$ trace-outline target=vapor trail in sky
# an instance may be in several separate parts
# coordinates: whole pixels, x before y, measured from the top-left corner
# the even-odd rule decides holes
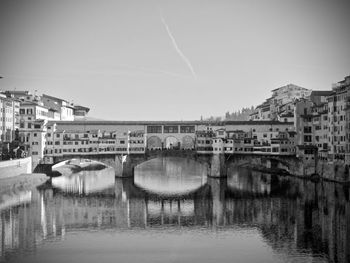
[[[161,12],[160,14],[161,20],[172,42],[174,48],[179,55],[186,64],[190,70],[195,80],[196,78],[197,80],[197,76],[191,63],[189,59],[186,57],[177,44],[177,43],[166,22]]]

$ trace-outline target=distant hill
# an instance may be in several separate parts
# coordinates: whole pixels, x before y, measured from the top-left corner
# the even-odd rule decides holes
[[[88,116],[84,117],[79,117],[77,118],[76,116],[75,120],[79,120],[92,121],[104,121],[104,119],[97,118]]]
[[[254,111],[254,107],[252,106],[253,107],[242,108],[241,110],[235,111],[234,110],[231,114],[229,111],[226,112],[224,117],[215,117],[213,116],[206,118],[201,117],[201,120],[208,121],[219,121],[224,120],[241,121],[245,121],[249,120],[250,114],[252,114]]]

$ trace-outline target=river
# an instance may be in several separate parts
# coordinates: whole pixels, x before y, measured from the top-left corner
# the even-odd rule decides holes
[[[109,168],[98,171],[86,171],[63,177],[59,177],[31,192],[29,197],[10,207],[0,210],[0,262],[201,262],[350,262],[350,215],[349,188],[333,183],[322,182],[318,183],[292,178],[273,176],[245,169],[229,168],[227,179],[208,178],[205,167],[191,160],[176,158],[160,158],[146,162],[136,168],[134,178],[115,178],[113,169]]]

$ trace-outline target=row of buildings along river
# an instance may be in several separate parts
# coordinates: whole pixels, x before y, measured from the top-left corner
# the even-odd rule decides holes
[[[0,97],[1,105],[1,141],[8,156],[25,154],[32,156],[34,164],[51,162],[54,156],[70,155],[104,154],[108,153],[125,154],[129,153],[142,154],[149,150],[170,148],[196,151],[200,154],[224,153],[229,154],[237,154],[284,155],[293,156],[307,160],[313,160],[316,156],[328,162],[338,161],[348,165],[350,161],[350,75],[327,91],[313,91],[291,84],[273,90],[272,96],[259,106],[248,121],[229,121],[216,122],[194,121],[89,121],[85,119],[90,108],[72,104],[65,100],[46,95],[33,95],[28,92],[14,91],[5,91]],[[13,142],[15,147],[10,147]]]

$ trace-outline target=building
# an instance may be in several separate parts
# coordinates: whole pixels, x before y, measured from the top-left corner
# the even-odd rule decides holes
[[[0,94],[0,141],[3,143],[9,143],[15,139],[15,132],[19,127],[19,101],[13,98],[5,96],[4,94]]]
[[[347,109],[350,96],[350,76],[347,76],[341,81],[333,85],[332,94],[328,96],[327,100],[328,102],[328,114],[329,138],[329,142],[330,146],[329,151],[329,156],[330,160],[343,160],[347,159],[348,163],[350,161],[349,156],[349,138],[348,134],[349,128],[349,119],[346,118],[348,110]]]
[[[212,129],[207,129],[209,130],[198,130],[195,135],[196,137],[195,144],[195,148],[198,154],[211,154],[213,151],[213,139],[215,136],[215,132],[212,131]]]
[[[74,120],[84,119],[87,115],[90,110],[88,107],[86,107],[79,105],[74,105],[73,113],[74,117]]]
[[[44,94],[42,96],[42,101],[44,105],[45,106],[52,109],[53,105],[57,105],[57,109],[61,110],[60,111],[60,120],[67,121],[73,121],[74,119],[74,105],[63,99],[62,99]]]
[[[277,120],[283,122],[290,122],[294,117],[294,105],[296,100],[310,98],[311,90],[304,88],[293,84],[289,84],[272,90],[272,96],[263,103],[261,105],[257,106],[255,111],[250,117],[251,120],[261,121],[264,120]]]

